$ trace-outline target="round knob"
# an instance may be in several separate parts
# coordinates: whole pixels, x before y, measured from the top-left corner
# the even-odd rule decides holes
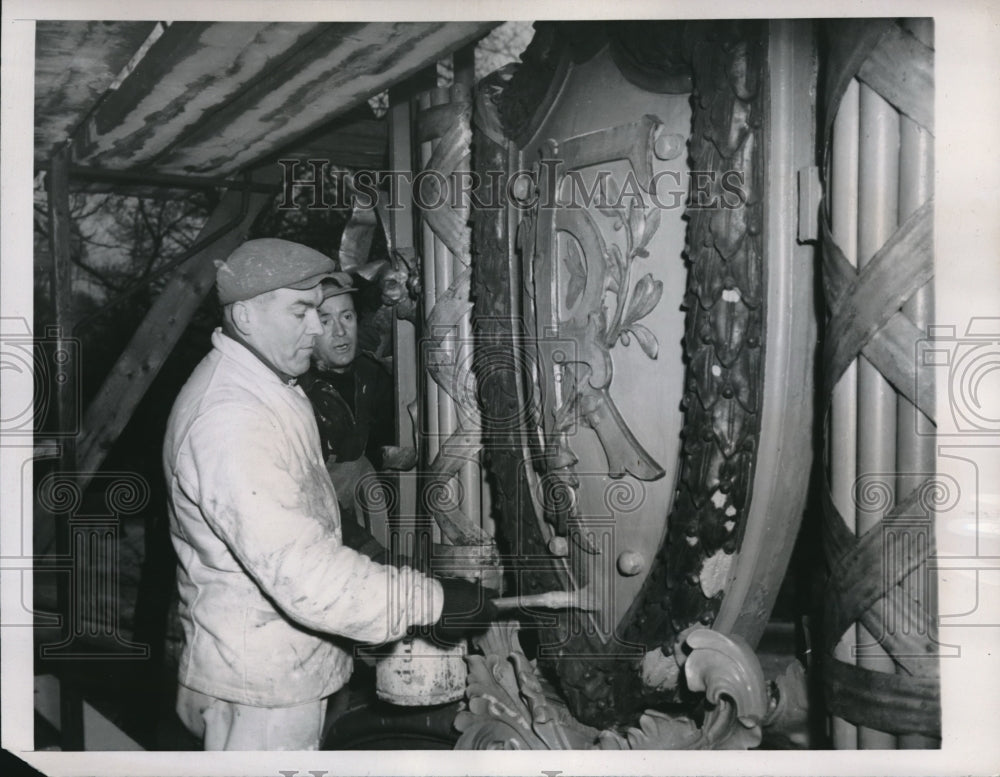
[[[669,161],[679,156],[685,148],[685,141],[684,137],[678,134],[670,134],[664,133],[655,138],[653,151],[657,158],[664,161]]]
[[[617,566],[620,573],[625,576],[633,576],[642,572],[645,568],[645,561],[642,555],[638,552],[630,550],[620,554],[617,560]]]
[[[548,543],[548,550],[553,556],[560,557],[565,557],[569,555],[569,543],[565,537],[555,536],[550,539]]]
[[[531,192],[531,181],[527,178],[523,176],[519,176],[512,182],[511,189],[511,193],[515,199],[522,203],[527,201]]]

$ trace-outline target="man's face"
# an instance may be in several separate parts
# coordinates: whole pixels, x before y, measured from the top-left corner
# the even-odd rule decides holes
[[[314,358],[319,368],[324,370],[343,371],[355,360],[357,345],[357,320],[352,294],[341,294],[325,299],[319,309],[319,319],[323,329],[322,334],[317,338],[314,351]]]
[[[322,288],[318,285],[312,289],[302,290],[282,288],[250,300],[248,306],[251,313],[251,329],[248,341],[278,370],[290,376],[299,376],[308,370],[316,337],[323,332],[318,315],[318,307],[322,301]]]

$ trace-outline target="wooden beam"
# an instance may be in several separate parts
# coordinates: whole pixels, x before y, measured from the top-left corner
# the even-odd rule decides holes
[[[201,231],[198,241],[211,240],[204,248],[178,267],[108,375],[84,416],[83,431],[77,456],[81,488],[86,487],[129,420],[204,298],[212,289],[216,272],[215,259],[224,260],[244,239],[256,216],[274,197],[269,194],[227,191]]]
[[[72,276],[69,191],[69,156],[67,148],[63,146],[52,158],[48,179],[48,197],[50,228],[50,250],[53,263],[52,294],[54,313],[53,319],[57,328],[57,349],[65,350],[63,345],[71,336],[74,323],[74,308],[72,296]],[[70,434],[72,424],[76,421],[71,416],[72,410],[71,381],[64,381],[56,385],[56,403],[58,408],[60,432],[66,435],[66,445],[72,446],[74,439]]]
[[[900,119],[899,202],[899,219],[901,223],[933,196],[934,172],[934,138],[930,131],[904,115]],[[936,465],[936,440],[932,423],[909,402],[899,395],[897,409],[897,494],[907,494],[920,483],[921,476],[910,473],[934,473]],[[930,564],[926,561],[905,582],[905,588],[923,592],[926,596],[917,598],[931,618],[929,630],[932,635],[936,633],[936,619],[938,611],[936,582]],[[904,304],[902,311],[920,331],[925,331],[934,320],[933,284],[927,284]],[[899,749],[940,749],[940,739],[913,734],[899,736]],[[929,655],[916,665],[920,676],[939,677],[938,656]],[[932,39],[933,25],[932,19],[915,19],[910,22],[918,39]],[[930,95],[933,108],[933,89]]]
[[[382,170],[386,168],[388,156],[388,132],[386,119],[368,116],[350,121],[338,121],[333,125],[311,133],[273,155],[273,159],[325,159],[333,167],[352,169]]]
[[[453,81],[455,85],[459,85],[466,88],[471,95],[475,85],[475,50],[476,46],[474,42],[456,51],[453,56]]]

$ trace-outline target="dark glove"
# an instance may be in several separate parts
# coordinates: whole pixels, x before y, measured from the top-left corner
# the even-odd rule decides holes
[[[484,632],[492,622],[498,619],[498,612],[493,602],[498,593],[475,583],[455,578],[438,578],[444,593],[441,617],[431,628],[432,638],[445,645],[455,645],[467,637]]]

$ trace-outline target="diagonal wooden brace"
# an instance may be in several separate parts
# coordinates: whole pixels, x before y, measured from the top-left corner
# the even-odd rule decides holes
[[[85,488],[128,422],[204,298],[212,289],[216,271],[214,260],[224,260],[243,240],[256,217],[272,200],[272,194],[229,192],[225,194],[199,234],[199,240],[229,226],[227,231],[177,268],[110,372],[86,411],[77,456],[80,488]]]

